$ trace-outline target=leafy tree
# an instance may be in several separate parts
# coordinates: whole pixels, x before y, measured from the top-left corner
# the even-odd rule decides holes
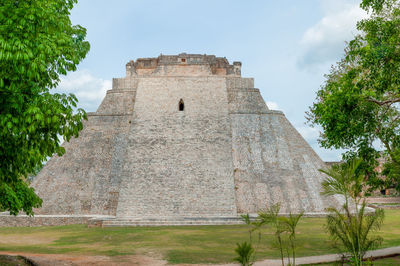
[[[43,164],[38,164],[33,170],[33,172],[29,173],[27,177],[27,181],[30,182],[32,182],[35,177],[37,176],[44,166]]]
[[[331,69],[324,84],[318,92],[315,103],[310,107],[307,117],[310,124],[321,126],[323,133],[320,139],[321,145],[326,148],[340,148],[352,150],[344,155],[344,159],[349,160],[355,157],[363,157],[363,163],[359,166],[366,171],[366,178],[373,188],[383,184],[375,176],[374,169],[377,164],[376,160],[381,154],[374,147],[374,142],[379,141],[384,147],[384,155],[389,160],[393,178],[389,178],[395,186],[399,181],[400,157],[395,155],[400,151],[400,114],[399,110],[400,96],[400,7],[398,0],[363,0],[360,7],[369,12],[369,17],[357,23],[357,28],[360,32],[353,40],[349,42],[345,50],[345,57]]]
[[[33,173],[47,158],[55,153],[61,155],[65,152],[57,137],[62,136],[67,141],[73,136],[78,136],[78,132],[82,129],[82,119],[86,118],[85,112],[80,109],[74,111],[77,101],[75,95],[51,94],[50,89],[55,88],[60,80],[58,75],[64,75],[69,71],[75,71],[77,65],[86,55],[89,50],[89,43],[85,41],[86,31],[82,26],[72,25],[69,17],[70,11],[77,0],[2,0],[0,4],[0,177],[0,211],[6,210],[15,215],[22,210],[29,215],[33,214],[32,208],[41,206],[41,200],[34,192],[25,181],[28,174]]]
[[[389,160],[385,163],[383,164],[384,168],[383,172],[382,170],[382,175],[386,176],[385,177],[384,181],[385,183],[384,187],[393,187],[398,191],[400,191],[400,181],[399,183],[400,177],[400,164],[396,163],[400,160],[400,149],[397,149],[391,153],[393,158],[394,156],[395,160]]]
[[[326,179],[322,183],[323,190],[322,195],[340,195],[344,197],[344,203],[342,208],[329,208],[327,218],[327,229],[330,235],[335,242],[335,246],[341,252],[350,254],[350,261],[355,265],[362,265],[365,253],[369,250],[377,247],[382,243],[382,238],[378,236],[371,236],[371,233],[378,230],[383,223],[384,213],[382,209],[377,209],[374,214],[367,214],[365,198],[366,187],[362,173],[358,170],[361,160],[357,158],[341,165],[334,165],[327,170],[320,170],[327,175]]]

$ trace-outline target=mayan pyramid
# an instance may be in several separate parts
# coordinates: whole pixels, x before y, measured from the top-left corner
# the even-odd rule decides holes
[[[324,163],[280,111],[269,110],[258,89],[254,88],[254,78],[241,78],[241,62],[229,63],[227,59],[212,55],[181,54],[172,56],[162,55],[156,58],[141,58],[126,64],[126,77],[113,79],[113,87],[107,94],[96,112],[90,113],[78,138],[64,144],[67,153],[61,157],[53,156],[31,185],[43,200],[43,207],[37,210],[35,214],[88,216],[104,215],[118,219],[148,220],[189,219],[212,219],[235,217],[243,213],[254,213],[280,201],[282,213],[305,211],[309,214],[322,213],[326,207],[339,204],[335,197],[325,198],[320,195],[322,174],[317,170],[324,167]]]

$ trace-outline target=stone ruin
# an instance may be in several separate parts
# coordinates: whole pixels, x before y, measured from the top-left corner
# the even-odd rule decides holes
[[[113,88],[107,92],[106,96],[96,112],[90,113],[78,138],[64,144],[67,153],[61,157],[53,156],[31,184],[43,201],[43,208],[37,209],[33,218],[21,216],[1,219],[15,225],[28,225],[82,223],[104,226],[181,224],[216,224],[239,223],[238,215],[248,213],[252,214],[280,201],[282,213],[305,211],[306,215],[321,215],[326,207],[339,205],[340,199],[335,197],[325,198],[320,195],[322,175],[318,170],[325,164],[290,123],[282,112],[268,109],[258,89],[254,88],[254,78],[241,78],[241,62],[229,63],[227,59],[212,55],[184,54],[175,55],[161,55],[156,58],[141,58],[126,64],[126,77],[113,79]]]

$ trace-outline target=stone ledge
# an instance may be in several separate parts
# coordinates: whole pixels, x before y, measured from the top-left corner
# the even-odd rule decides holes
[[[226,225],[243,224],[242,218],[239,216],[217,216],[181,217],[164,216],[158,217],[118,217],[106,215],[37,215],[33,216],[21,215],[13,216],[6,213],[0,213],[0,227],[28,227],[51,226],[57,226],[75,224],[86,224],[90,227],[107,227],[130,226],[168,226],[191,225]],[[305,217],[324,217],[328,214],[325,212],[308,212],[303,215]],[[257,216],[257,214],[253,213],[249,215],[251,220],[254,220]],[[367,213],[372,213],[376,210],[367,207]],[[279,216],[288,216],[290,213],[280,213]]]
[[[256,93],[260,92],[258,88],[230,88],[229,91],[236,92],[256,92]]]
[[[107,90],[106,94],[107,92],[107,94],[118,93],[135,92],[136,92],[136,89],[132,89],[130,88],[128,89],[115,89]]]
[[[245,224],[240,216],[228,216],[192,217],[172,217],[168,216],[154,217],[131,217],[117,217],[97,218],[93,218],[88,221],[89,227],[131,227],[139,226],[137,227],[148,226],[178,226],[219,225],[232,225]],[[303,217],[324,217],[329,213],[325,212],[308,212],[303,214]],[[251,220],[255,220],[258,215],[254,213],[249,214]],[[367,208],[368,214],[375,211],[371,208]],[[289,216],[289,213],[280,213],[279,216]]]
[[[0,227],[27,227],[50,226],[57,226],[75,224],[88,224],[89,219],[98,218],[96,219],[104,218],[108,218],[112,216],[92,215],[37,215],[33,216],[21,215],[13,216],[6,213],[0,213]]]
[[[283,112],[278,110],[267,110],[269,111],[252,112],[230,112],[230,114],[239,115],[246,115],[250,114],[261,115],[265,114],[280,115],[285,116]]]
[[[127,116],[132,115],[132,113],[118,114],[99,114],[95,112],[87,112],[87,116]]]

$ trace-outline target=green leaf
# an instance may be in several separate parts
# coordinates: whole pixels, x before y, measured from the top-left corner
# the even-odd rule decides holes
[[[0,162],[0,205],[2,210],[15,214],[22,210],[31,216],[33,208],[40,207],[41,201],[34,192],[24,180],[38,166],[49,157],[55,153],[62,155],[65,151],[58,143],[58,134],[68,140],[81,129],[80,122],[84,115],[74,116],[72,111],[76,104],[76,97],[70,101],[48,91],[58,85],[60,74],[66,74],[66,69],[75,70],[77,65],[86,55],[90,48],[89,42],[85,41],[87,31],[82,27],[73,26],[69,17],[70,11],[77,0],[59,1],[36,0],[32,1],[22,1],[2,0],[0,7],[0,94],[7,97],[0,97],[0,148],[2,158]]]

